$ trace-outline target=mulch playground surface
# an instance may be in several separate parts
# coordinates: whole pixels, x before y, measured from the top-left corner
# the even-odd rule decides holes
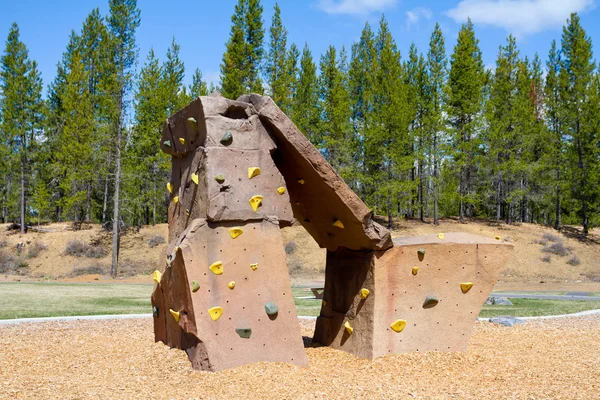
[[[216,373],[193,371],[184,352],[170,349],[160,343],[153,343],[152,319],[57,322],[13,325],[0,327],[0,399],[42,398],[79,399],[211,399],[215,398],[238,399],[272,398],[277,399],[414,399],[600,399],[600,315],[584,317],[537,321],[509,328],[478,321],[466,353],[417,353],[386,356],[373,361],[359,359],[349,354],[324,347],[310,347],[306,349],[310,364],[308,368],[276,363],[258,363]],[[314,321],[301,321],[303,335],[312,336]]]

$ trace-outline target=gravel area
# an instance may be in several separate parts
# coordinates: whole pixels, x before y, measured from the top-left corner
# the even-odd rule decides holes
[[[418,353],[387,356],[373,361],[358,359],[351,355],[324,347],[308,347],[309,369],[276,363],[257,363],[226,371],[211,373],[192,370],[184,352],[170,349],[160,343],[153,343],[152,321],[148,319],[60,322],[15,325],[0,327],[0,399],[44,398],[79,399],[161,399],[266,398],[289,399],[355,398],[386,399],[395,398],[452,399],[597,399],[600,392],[600,315],[582,317],[537,321],[509,328],[500,327],[486,322],[478,322],[467,353]],[[301,321],[303,334],[311,337],[314,321]]]

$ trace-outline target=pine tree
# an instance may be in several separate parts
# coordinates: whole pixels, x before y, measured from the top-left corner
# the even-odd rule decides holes
[[[182,91],[183,87],[183,80],[185,76],[185,68],[183,63],[179,57],[180,47],[173,38],[171,45],[167,50],[166,59],[162,67],[162,71],[164,76],[162,81],[163,85],[161,92],[165,97],[167,108],[167,116],[173,114],[186,105],[189,101]]]
[[[197,67],[193,75],[192,79],[192,83],[189,88],[189,92],[192,99],[194,99],[200,96],[207,96],[209,93],[207,82],[203,80],[202,72]]]
[[[289,108],[290,96],[291,77],[290,72],[287,45],[287,31],[282,23],[281,16],[281,10],[276,2],[270,30],[270,42],[269,51],[266,58],[265,69],[268,84],[270,89],[269,93],[273,100],[281,109],[285,111]]]
[[[316,67],[311,54],[308,44],[305,44],[300,62],[300,69],[292,107],[291,118],[298,127],[315,146],[319,146],[322,141],[321,132],[319,128],[320,118],[318,106],[318,89]]]

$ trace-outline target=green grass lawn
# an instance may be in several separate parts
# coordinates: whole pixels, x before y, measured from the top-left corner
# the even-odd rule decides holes
[[[0,304],[0,319],[111,314],[151,313],[150,297],[153,285],[147,284],[55,283],[0,283],[0,293],[2,297]],[[531,316],[566,314],[593,309],[600,308],[600,301],[567,301],[553,300],[511,299],[513,306],[484,306],[480,317],[488,317],[500,315]],[[312,299],[295,299],[298,315],[307,316],[317,316],[320,311],[321,301]],[[300,288],[293,288],[294,297],[311,296],[311,292]]]

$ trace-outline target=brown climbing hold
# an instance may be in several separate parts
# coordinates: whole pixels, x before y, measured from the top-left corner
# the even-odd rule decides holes
[[[179,322],[180,318],[180,313],[175,311],[172,309],[168,310],[176,322]]]
[[[466,293],[465,294],[472,288],[473,284],[472,282],[464,282],[466,283],[461,283],[460,286],[462,293]]]

